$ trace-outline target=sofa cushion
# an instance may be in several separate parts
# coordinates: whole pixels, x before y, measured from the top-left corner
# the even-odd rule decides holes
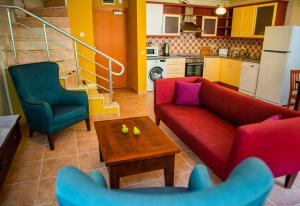
[[[86,114],[86,110],[84,106],[80,106],[62,105],[55,105],[51,106],[54,122],[53,120],[54,125],[57,124],[62,123],[69,120],[85,114]]]
[[[299,116],[299,113],[294,111],[265,102],[241,94],[237,92],[223,87],[214,83],[202,79],[203,84],[202,85],[200,95],[200,102],[202,106],[208,109],[223,118],[239,126],[249,124],[261,122],[274,115],[282,115],[282,119],[290,118]]]
[[[169,104],[162,105],[159,105],[157,109],[157,114],[161,120],[197,154],[201,159],[207,163],[209,167],[216,170],[221,168],[225,171],[226,164],[228,160],[232,145],[237,131],[237,127],[209,111],[200,107]]]
[[[181,82],[177,82],[175,83],[176,87],[175,89],[176,91],[176,97],[175,104],[183,105],[187,105],[198,106],[200,105],[199,100],[200,100],[200,96],[201,82],[199,83],[189,83]]]

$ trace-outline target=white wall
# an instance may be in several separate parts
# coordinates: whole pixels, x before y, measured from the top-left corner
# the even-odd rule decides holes
[[[288,25],[295,25],[300,26],[300,0],[290,0],[287,11],[285,24]]]

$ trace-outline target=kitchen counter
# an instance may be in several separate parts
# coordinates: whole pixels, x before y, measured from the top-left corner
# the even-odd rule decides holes
[[[224,58],[229,59],[242,61],[254,63],[258,63],[259,65],[260,61],[260,60],[247,59],[241,58],[226,57],[222,56],[214,55],[206,55],[202,57],[207,58]]]
[[[203,58],[203,56],[199,54],[173,54],[172,56],[172,54],[169,56],[162,56],[162,55],[155,57],[147,57],[147,60],[152,60],[163,59],[178,58]]]

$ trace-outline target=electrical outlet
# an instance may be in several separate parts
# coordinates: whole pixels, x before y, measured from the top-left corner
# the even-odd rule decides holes
[[[80,37],[84,37],[85,35],[85,33],[84,32],[80,32],[79,36],[80,34]]]

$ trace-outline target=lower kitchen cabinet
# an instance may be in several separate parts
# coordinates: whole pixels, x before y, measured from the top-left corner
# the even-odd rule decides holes
[[[180,77],[184,77],[185,75],[185,58],[169,58],[165,61],[167,61],[167,67],[165,73],[165,78],[171,78]]]
[[[221,58],[204,58],[204,64],[203,73],[203,77],[213,82],[218,82],[220,79],[220,74]]]
[[[239,86],[240,80],[241,67],[242,61],[223,58],[221,59],[220,78],[220,82],[237,87]]]

